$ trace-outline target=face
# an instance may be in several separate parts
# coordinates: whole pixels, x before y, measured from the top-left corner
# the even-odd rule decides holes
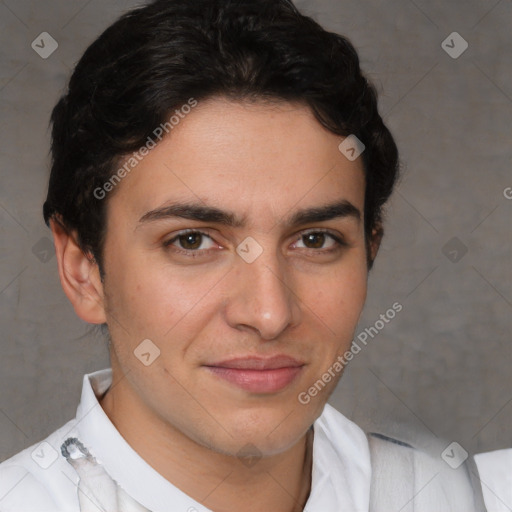
[[[342,138],[324,129],[305,106],[283,103],[277,105],[237,103],[218,98],[202,102],[173,129],[169,136],[148,154],[108,198],[106,239],[104,253],[106,315],[112,340],[112,367],[126,376],[126,382],[149,413],[196,442],[222,453],[235,454],[249,442],[266,455],[280,453],[296,443],[319,415],[340,374],[305,405],[298,400],[349,347],[366,297],[367,269],[363,216],[365,183],[361,160],[349,161],[337,150]],[[134,354],[143,340],[152,340],[145,351],[159,356],[146,366]]]

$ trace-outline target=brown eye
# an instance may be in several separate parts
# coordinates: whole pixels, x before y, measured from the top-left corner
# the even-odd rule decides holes
[[[172,248],[177,251],[181,251],[184,253],[188,251],[190,254],[195,253],[201,253],[211,249],[214,245],[212,238],[206,233],[199,231],[189,230],[191,231],[183,231],[163,244],[165,248]]]
[[[179,241],[180,245],[183,249],[189,250],[193,250],[198,249],[201,245],[203,235],[200,233],[187,233],[178,236],[177,240]]]
[[[326,233],[307,233],[309,234],[303,235],[302,239],[306,247],[315,249],[322,248],[325,242],[326,237]]]
[[[311,231],[301,235],[297,242],[295,244],[295,248],[312,250],[320,254],[326,253],[337,250],[346,245],[342,238],[332,233],[325,231]]]

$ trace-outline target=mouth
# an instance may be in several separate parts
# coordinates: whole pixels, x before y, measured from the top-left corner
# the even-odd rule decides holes
[[[246,391],[253,393],[266,394],[275,393],[282,390],[292,383],[302,371],[306,364],[290,357],[281,355],[270,358],[246,357],[236,358],[211,364],[205,366],[209,371],[218,377]]]

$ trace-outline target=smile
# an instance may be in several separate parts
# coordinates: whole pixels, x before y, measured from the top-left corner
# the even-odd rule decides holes
[[[292,358],[285,356],[278,356],[269,359],[253,358],[239,358],[206,366],[207,369],[218,377],[223,379],[246,391],[253,393],[263,393],[267,394],[277,392],[283,389],[296,379],[301,372],[304,364],[299,362]]]

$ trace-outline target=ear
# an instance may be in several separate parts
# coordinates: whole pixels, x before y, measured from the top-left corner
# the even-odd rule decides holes
[[[372,230],[372,232],[367,244],[368,259],[369,269],[371,269],[373,265],[375,259],[378,253],[384,233],[382,223],[378,222]]]
[[[72,304],[77,315],[86,322],[94,324],[102,324],[106,322],[103,287],[98,266],[91,255],[85,254],[76,242],[76,233],[69,233],[56,219],[50,219],[50,225],[53,236],[61,285],[66,295]]]

